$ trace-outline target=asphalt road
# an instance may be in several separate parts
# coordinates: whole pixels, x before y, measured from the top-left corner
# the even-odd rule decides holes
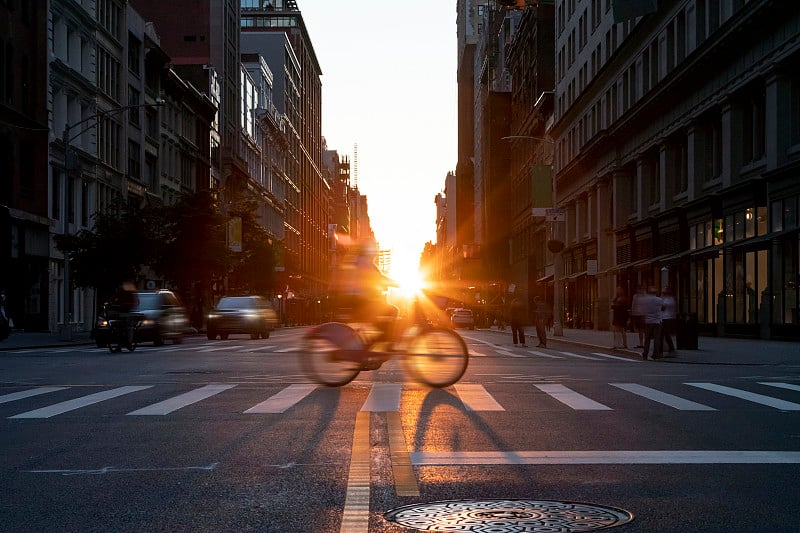
[[[462,331],[473,356],[465,377],[452,388],[433,390],[405,381],[400,361],[392,361],[340,389],[314,386],[299,370],[302,329],[280,330],[264,341],[238,335],[224,342],[193,338],[180,345],[142,346],[132,353],[113,354],[91,347],[11,350],[0,354],[0,531],[262,531],[267,532],[414,531],[391,520],[413,519],[419,531],[459,526],[466,531],[566,531],[591,531],[605,519],[596,509],[613,508],[629,518],[615,530],[630,532],[743,531],[800,532],[800,373],[797,367],[667,364],[549,341],[547,349],[514,348],[508,337],[485,331]],[[425,505],[388,517],[384,513],[412,504]]]

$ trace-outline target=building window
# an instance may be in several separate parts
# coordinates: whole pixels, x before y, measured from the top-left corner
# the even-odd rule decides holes
[[[742,114],[742,160],[744,164],[753,163],[762,159],[765,154],[765,93],[763,85],[748,95],[743,103]]]
[[[129,34],[128,51],[128,68],[129,72],[139,78],[140,72],[141,50],[141,42],[133,36]]]
[[[127,110],[129,122],[131,124],[138,127],[140,124],[140,120],[141,108],[136,107],[140,105],[140,92],[133,87],[129,86],[128,89],[128,104],[131,108]]]
[[[128,176],[139,181],[141,177],[141,165],[140,161],[141,157],[139,144],[129,139],[128,144]]]
[[[119,5],[113,0],[98,0],[97,5],[97,19],[101,26],[109,32],[113,36],[119,40],[119,33],[121,9]]]
[[[119,85],[120,75],[120,63],[105,49],[98,47],[97,52],[97,74],[98,88],[114,100],[119,101],[119,97],[120,89]]]
[[[60,207],[61,203],[61,185],[62,171],[56,168],[52,168],[50,192],[51,190],[51,209],[50,211],[52,219],[58,220],[61,216],[61,211]]]
[[[721,117],[718,113],[706,123],[704,130],[704,142],[705,148],[703,152],[704,164],[704,178],[706,182],[714,180],[720,177],[722,169],[722,126]]]

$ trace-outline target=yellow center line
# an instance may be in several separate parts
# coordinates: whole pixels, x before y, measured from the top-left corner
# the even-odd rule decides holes
[[[340,532],[345,533],[360,533],[368,531],[369,521],[370,491],[370,411],[357,412],[352,449],[348,482]]]
[[[395,488],[398,496],[408,496],[419,497],[420,493],[403,432],[399,414],[398,412],[386,412],[387,419],[390,453],[393,474],[395,482]]]

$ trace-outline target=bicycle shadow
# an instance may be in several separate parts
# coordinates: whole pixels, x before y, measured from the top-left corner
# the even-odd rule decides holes
[[[522,458],[514,449],[514,445],[503,436],[495,431],[485,417],[491,417],[496,424],[497,411],[473,411],[468,409],[457,393],[447,389],[428,389],[422,402],[417,410],[417,416],[413,423],[412,439],[409,444],[409,452],[424,452],[426,447],[431,447],[439,451],[460,451],[475,446],[475,430],[484,436],[488,444],[495,450],[502,450],[506,455],[508,464],[522,464]],[[527,483],[531,481],[528,475],[523,476],[522,471],[514,470],[518,473],[518,482]],[[449,419],[447,425],[450,429],[449,434],[442,431],[441,418]],[[415,465],[418,469],[434,465]],[[405,425],[409,416],[403,416]],[[443,479],[440,483],[449,483]],[[504,477],[504,480],[513,481]]]

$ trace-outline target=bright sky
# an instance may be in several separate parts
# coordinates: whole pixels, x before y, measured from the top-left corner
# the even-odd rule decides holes
[[[446,173],[455,169],[457,154],[456,29],[456,6],[454,0],[408,0],[390,3],[373,0],[296,0],[301,12],[322,70],[322,131],[329,148],[350,156],[352,176],[354,172],[354,144],[358,145],[358,189],[368,197],[370,219],[381,248],[392,249],[392,276],[398,276],[409,268],[416,269],[425,241],[435,242],[435,195],[443,191]]]

